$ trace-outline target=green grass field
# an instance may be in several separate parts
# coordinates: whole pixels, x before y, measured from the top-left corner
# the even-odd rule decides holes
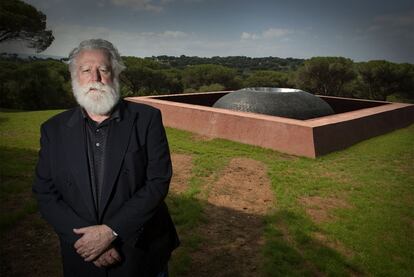
[[[171,265],[172,276],[187,275],[192,252],[204,238],[192,230],[202,221],[203,199],[207,193],[205,180],[214,180],[231,159],[237,157],[246,157],[260,161],[266,165],[276,201],[274,209],[265,217],[265,244],[262,250],[263,263],[260,267],[261,276],[352,276],[356,275],[381,276],[414,276],[414,124],[407,128],[365,141],[345,150],[333,153],[314,160],[292,156],[260,148],[218,139],[208,141],[195,138],[192,134],[174,129],[166,129],[172,153],[191,154],[193,162],[189,188],[183,194],[169,196],[168,203],[183,242]],[[30,196],[31,182],[39,144],[39,127],[42,122],[59,111],[41,111],[37,112],[0,112],[0,165],[1,173],[0,196],[0,234],[13,231],[21,220],[36,212],[36,205]],[[324,212],[326,219],[316,220],[309,211]]]

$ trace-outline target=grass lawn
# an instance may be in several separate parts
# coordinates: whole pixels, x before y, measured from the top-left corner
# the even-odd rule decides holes
[[[384,276],[414,276],[414,124],[407,128],[365,141],[347,149],[315,159],[301,158],[242,144],[219,139],[205,140],[186,132],[167,128],[167,133],[172,153],[191,155],[193,164],[188,188],[181,194],[169,194],[168,203],[183,243],[171,263],[172,276],[191,276],[192,253],[197,250],[204,237],[193,230],[203,222],[204,199],[209,195],[209,184],[219,178],[222,171],[233,158],[243,157],[259,161],[265,165],[275,199],[273,209],[266,216],[264,234],[265,242],[262,248],[262,262],[259,266],[259,276],[312,276],[319,275],[346,276],[361,275]],[[1,172],[0,195],[0,236],[15,231],[23,220],[36,213],[36,203],[32,200],[30,191],[39,143],[39,124],[59,111],[40,111],[36,112],[0,112],[0,168]],[[1,270],[7,269],[7,263],[2,261]]]

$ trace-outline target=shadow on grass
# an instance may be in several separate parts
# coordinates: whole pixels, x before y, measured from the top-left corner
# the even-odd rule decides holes
[[[19,221],[12,229],[4,233],[0,242],[1,251],[0,268],[0,276],[5,277],[23,277],[32,276],[36,277],[47,276],[59,277],[63,275],[60,256],[60,250],[58,240],[56,235],[50,226],[46,224],[44,220],[40,217],[39,213],[36,212]]]
[[[27,110],[16,109],[4,108],[0,108],[0,112],[9,113],[25,112],[29,111]]]
[[[363,275],[362,270],[357,266],[351,262],[352,257],[347,257],[342,254],[336,249],[331,247],[326,243],[316,239],[311,235],[320,231],[318,227],[312,223],[309,219],[295,212],[282,210],[266,218],[266,229],[265,234],[267,243],[264,248],[265,264],[264,269],[267,276],[354,276]]]
[[[316,226],[312,225],[309,220],[294,212],[280,211],[266,217],[211,204],[184,193],[179,195],[170,193],[167,200],[174,221],[177,227],[182,243],[181,247],[175,251],[170,266],[171,276],[274,276],[333,275],[337,276],[356,275],[362,273],[349,262],[349,258],[344,256],[334,249],[311,237],[312,231],[318,231]],[[17,251],[9,251],[7,259],[3,259],[1,276],[43,276],[35,270],[49,263],[59,264],[59,256],[44,253],[58,253],[56,236],[49,236],[46,240],[30,234],[39,233],[48,228],[45,222],[32,216],[37,211],[31,195],[31,186],[34,168],[37,157],[37,151],[14,148],[0,147],[1,182],[0,186],[1,230],[2,235],[17,239],[3,240],[1,249],[13,249]],[[28,256],[31,262],[17,264],[13,262],[19,260],[24,253],[17,249],[26,249],[30,245],[36,245],[37,250]],[[21,272],[21,275],[10,274],[6,272]],[[52,276],[58,276],[62,273],[57,272]],[[62,270],[57,266],[56,271]],[[22,225],[31,228],[23,228]],[[33,220],[37,222],[26,222]]]
[[[10,120],[8,119],[10,118],[5,117],[0,117],[0,124],[2,124]]]
[[[357,275],[361,273],[349,263],[346,258],[335,250],[319,243],[308,236],[305,231],[295,230],[293,234],[286,234],[286,228],[284,220],[290,224],[296,225],[305,220],[292,213],[280,212],[267,218],[213,205],[184,195],[176,195],[170,194],[167,201],[182,242],[181,246],[174,252],[170,265],[171,276],[316,276],[327,275],[342,276]],[[45,222],[37,216],[31,216],[19,222],[4,235],[12,238],[1,243],[2,250],[8,250],[7,259],[2,259],[1,266],[1,276],[44,276],[42,268],[46,264],[54,264],[53,270],[47,270],[53,276],[61,276],[60,259],[57,239]],[[260,238],[263,234],[263,228],[247,234],[245,226],[256,226],[259,221],[264,225],[265,246]],[[206,211],[215,214],[215,222],[206,219]],[[25,254],[29,260],[24,263],[16,263]],[[37,250],[28,254],[21,253],[33,246]],[[207,234],[201,230],[209,225]],[[45,238],[45,229],[48,235]]]
[[[181,247],[174,253],[170,267],[172,276],[322,276],[326,275],[339,276],[353,276],[363,274],[360,269],[351,262],[350,257],[346,257],[336,250],[311,237],[309,228],[317,230],[317,226],[310,226],[309,220],[293,212],[281,211],[266,217],[217,206],[204,201],[179,195],[170,194],[168,203],[174,220],[177,226],[182,243]],[[193,217],[187,217],[188,213],[192,213]],[[198,212],[202,216],[195,216]],[[302,225],[307,227],[301,229]]]
[[[0,276],[61,276],[54,273],[60,260],[53,262],[58,253],[57,242],[50,227],[37,215],[37,205],[32,195],[31,189],[33,178],[35,164],[38,156],[37,151],[32,150],[8,147],[0,147],[0,234],[2,238],[0,242],[1,253],[0,270]],[[50,256],[49,257],[49,253],[54,253]]]

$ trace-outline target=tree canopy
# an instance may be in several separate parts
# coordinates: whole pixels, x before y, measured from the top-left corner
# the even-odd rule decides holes
[[[279,71],[263,71],[259,70],[261,71],[256,71],[250,74],[244,82],[244,87],[278,87],[282,88],[291,87],[292,85],[289,81],[289,74],[285,72]]]
[[[216,56],[208,58],[206,57],[188,56],[182,55],[178,57],[164,55],[151,58],[165,65],[181,69],[183,69],[190,65],[197,65],[208,64],[221,65],[235,69],[239,72],[247,72],[255,70],[278,70],[283,71],[296,70],[304,61],[303,59],[271,57],[255,57],[255,58],[243,56],[234,56],[222,57]]]
[[[307,90],[315,94],[337,96],[346,96],[344,89],[346,85],[355,79],[356,75],[353,66],[353,61],[347,58],[341,57],[314,57],[304,62],[306,63],[298,70],[296,84],[302,89]]]
[[[382,100],[386,100],[388,96],[397,93],[409,98],[413,98],[412,95],[414,92],[414,66],[409,64],[396,64],[382,60],[373,60],[375,61],[364,62],[357,64],[357,68],[359,75],[357,90],[357,93],[361,95],[367,96],[372,99]]]
[[[184,87],[188,89],[194,89],[199,90],[203,86],[209,86],[213,84],[221,84],[226,89],[232,89],[240,87],[236,78],[236,70],[220,65],[206,64],[203,65],[198,65],[190,66],[186,67],[183,71],[183,75],[182,80]]]
[[[304,66],[295,71],[251,70],[243,72],[233,68],[215,64],[193,65],[188,65],[182,68],[171,66],[152,58],[122,57],[127,67],[120,75],[121,93],[122,97],[129,96],[172,94],[187,92],[197,92],[235,90],[245,87],[286,87],[299,89],[314,93],[335,96],[341,96],[414,103],[414,65],[406,63],[400,64],[384,61],[372,61],[355,63],[348,59],[340,57],[320,57],[306,60]],[[0,54],[0,107],[29,110],[38,109],[61,108],[68,108],[76,105],[71,88],[70,75],[66,64],[61,60],[31,58],[27,59],[22,59],[17,55]]]
[[[51,45],[54,39],[51,30],[46,30],[46,15],[32,6],[19,0],[2,0],[0,3],[0,43],[9,41],[18,40],[27,42],[27,47],[36,49],[36,52],[41,52]]]
[[[122,91],[122,96],[140,95],[140,96],[144,95],[168,93],[176,93],[182,91],[182,88],[180,76],[176,69],[163,69],[161,64],[149,59],[145,59],[134,57],[124,57],[123,60],[127,67],[125,71],[123,71],[120,77],[121,83],[124,88]]]
[[[68,108],[76,105],[71,89],[69,75],[66,64],[59,61],[50,60],[17,61],[9,60],[0,60],[0,106],[10,108],[28,110],[53,109],[60,108]]]

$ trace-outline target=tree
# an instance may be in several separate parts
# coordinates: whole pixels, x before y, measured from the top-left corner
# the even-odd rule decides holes
[[[302,67],[298,69],[296,81],[296,86],[301,89],[308,90],[313,93],[322,95],[341,96],[346,96],[347,92],[344,87],[356,78],[356,74],[353,67],[353,60],[341,57],[315,57],[306,61]]]
[[[397,71],[398,81],[398,86],[396,94],[397,94],[400,100],[404,100],[411,103],[414,103],[414,64],[403,63],[403,64],[398,65]]]
[[[199,92],[208,92],[219,91],[223,91],[225,89],[223,85],[215,83],[215,84],[208,85],[204,86],[202,86],[199,88]]]
[[[19,0],[2,0],[0,3],[0,43],[10,41],[17,40],[26,41],[28,47],[36,49],[36,52],[41,52],[51,45],[54,39],[51,30],[46,30],[46,15],[32,6]]]
[[[236,78],[236,70],[226,67],[219,65],[206,64],[202,65],[189,66],[184,70],[182,80],[183,84],[185,88],[193,88],[197,90],[203,86],[208,86],[214,84],[218,84],[222,85],[226,89],[234,89],[240,86]]]
[[[288,73],[283,72],[271,71],[254,71],[244,82],[244,86],[247,87],[283,87],[281,88],[288,87],[292,87],[292,86],[289,82],[289,77]]]
[[[136,96],[149,95],[174,92],[172,93],[182,92],[182,87],[180,81],[180,77],[178,71],[162,69],[162,65],[152,60],[133,57],[124,57],[123,59],[127,67],[120,76],[120,79],[123,86],[122,91],[122,96]]]
[[[233,68],[240,72],[255,70],[280,70],[285,71],[292,70],[296,70],[298,66],[302,65],[304,60],[300,59],[286,58],[286,59],[275,57],[266,57],[254,58],[243,56],[232,56],[224,57],[216,56],[209,58],[205,57],[189,56],[182,55],[178,57],[162,55],[157,57],[153,56],[152,58],[166,65],[177,68],[183,69],[187,66],[191,65],[210,64],[220,65]]]
[[[182,77],[181,70],[173,69],[165,69],[161,70],[165,75],[167,79],[166,88],[168,93],[172,93],[174,94],[181,93],[183,92],[183,88],[182,81],[181,82]]]
[[[15,106],[18,100],[16,94],[12,92],[16,91],[14,90],[9,89],[12,85],[10,81],[11,80],[15,77],[15,73],[18,67],[18,65],[14,62],[10,61],[6,61],[0,60],[0,107],[8,107],[10,108]],[[17,87],[17,82],[16,85]]]
[[[49,109],[56,108],[68,108],[76,105],[71,89],[69,78],[67,72],[67,65],[59,61],[53,60],[21,61],[23,60],[9,61],[4,61],[0,60],[0,107],[27,110]]]
[[[359,76],[356,92],[360,97],[379,100],[386,100],[388,95],[397,94],[411,100],[413,98],[414,82],[414,66],[410,64],[397,64],[382,60],[371,61],[357,64]]]

